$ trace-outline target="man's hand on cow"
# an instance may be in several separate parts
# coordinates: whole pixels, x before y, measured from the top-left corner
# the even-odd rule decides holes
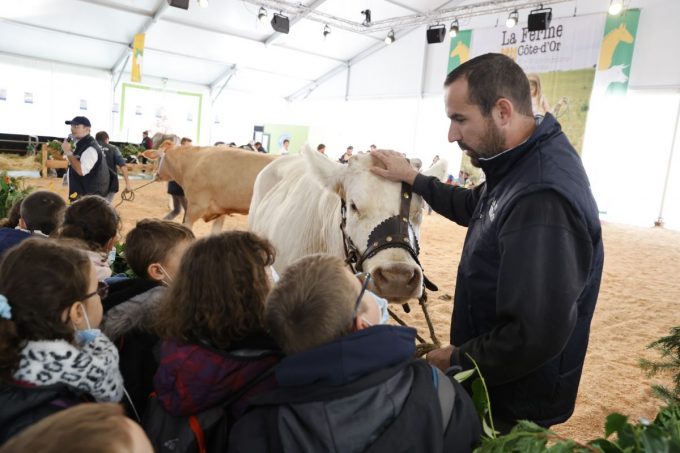
[[[371,167],[371,171],[375,174],[392,181],[401,182],[406,182],[412,186],[418,173],[411,165],[407,159],[401,154],[391,150],[377,150],[370,153],[376,157],[383,164],[385,168],[375,166]]]
[[[450,345],[446,347],[441,348],[430,351],[426,356],[426,360],[432,365],[438,368],[444,373],[451,365],[451,356],[453,352],[454,347]]]

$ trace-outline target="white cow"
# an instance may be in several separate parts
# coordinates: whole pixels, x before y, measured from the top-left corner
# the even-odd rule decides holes
[[[275,269],[280,273],[296,259],[314,253],[322,252],[345,258],[341,222],[341,196],[346,200],[347,212],[346,232],[361,253],[365,252],[370,233],[381,222],[399,214],[402,195],[401,184],[385,180],[370,172],[370,167],[379,163],[368,154],[355,155],[347,165],[336,163],[319,153],[306,148],[301,155],[280,158],[264,168],[257,177],[249,212],[249,230],[269,239],[277,250]],[[399,303],[421,296],[423,276],[419,265],[406,250],[399,248],[386,248],[364,262],[363,270],[372,273],[375,291],[392,302]],[[410,221],[417,237],[422,219],[422,198],[413,194],[410,209]],[[440,160],[438,164],[427,170],[426,174],[442,178],[446,172],[446,161]]]

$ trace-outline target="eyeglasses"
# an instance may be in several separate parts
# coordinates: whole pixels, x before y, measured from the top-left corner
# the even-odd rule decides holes
[[[353,318],[356,318],[358,310],[362,300],[364,294],[370,282],[371,278],[371,273],[363,272],[355,274],[355,275],[362,285],[360,292],[354,306],[353,314]]]
[[[97,286],[97,290],[89,294],[85,295],[82,299],[83,301],[90,298],[91,297],[98,294],[102,300],[103,299],[108,295],[109,289],[109,285],[103,281],[99,281]]]

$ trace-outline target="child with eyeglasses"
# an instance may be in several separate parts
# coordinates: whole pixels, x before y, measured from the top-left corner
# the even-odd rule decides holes
[[[98,329],[102,316],[101,298],[105,295],[108,286],[98,281],[94,267],[84,252],[58,241],[30,238],[9,251],[0,265],[0,408],[0,444],[22,429],[55,412],[84,401],[119,402],[124,394],[123,382],[118,366],[118,354],[114,345]]]

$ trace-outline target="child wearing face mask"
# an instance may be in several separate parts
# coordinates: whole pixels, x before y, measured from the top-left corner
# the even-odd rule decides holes
[[[115,241],[120,228],[120,219],[118,214],[112,206],[102,197],[95,195],[88,195],[77,200],[66,209],[63,223],[57,236],[64,238],[77,239],[87,244],[88,248],[87,254],[95,267],[98,280],[102,281],[111,276],[111,265],[115,257]]]
[[[120,369],[133,405],[126,408],[131,416],[136,411],[141,417],[144,413],[149,393],[154,389],[152,381],[158,365],[157,353],[159,340],[152,327],[156,312],[174,277],[184,252],[196,238],[191,230],[185,226],[171,221],[152,219],[146,219],[138,222],[134,228],[126,236],[125,258],[137,277],[117,281],[111,284],[108,296],[103,301],[104,309],[103,332],[117,345],[120,356]]]
[[[124,394],[123,381],[118,366],[118,352],[109,339],[98,330],[102,315],[101,297],[106,290],[106,285],[98,282],[94,268],[84,252],[53,240],[30,238],[8,252],[0,266],[0,408],[0,444],[12,435],[43,418],[64,408],[92,399],[101,402],[119,402]]]
[[[269,268],[274,260],[274,249],[269,242],[249,232],[230,231],[197,240],[186,252],[166,299],[160,308],[156,325],[162,340],[160,366],[153,380],[157,400],[148,410],[143,424],[156,448],[165,442],[154,430],[165,417],[182,417],[193,416],[222,404],[230,398],[236,399],[226,409],[226,418],[231,422],[243,414],[249,397],[269,391],[274,385],[273,377],[264,378],[266,373],[279,359],[278,347],[266,332],[263,322],[266,298],[271,286]],[[207,451],[226,451],[226,440],[223,436],[214,437],[206,436]]]

